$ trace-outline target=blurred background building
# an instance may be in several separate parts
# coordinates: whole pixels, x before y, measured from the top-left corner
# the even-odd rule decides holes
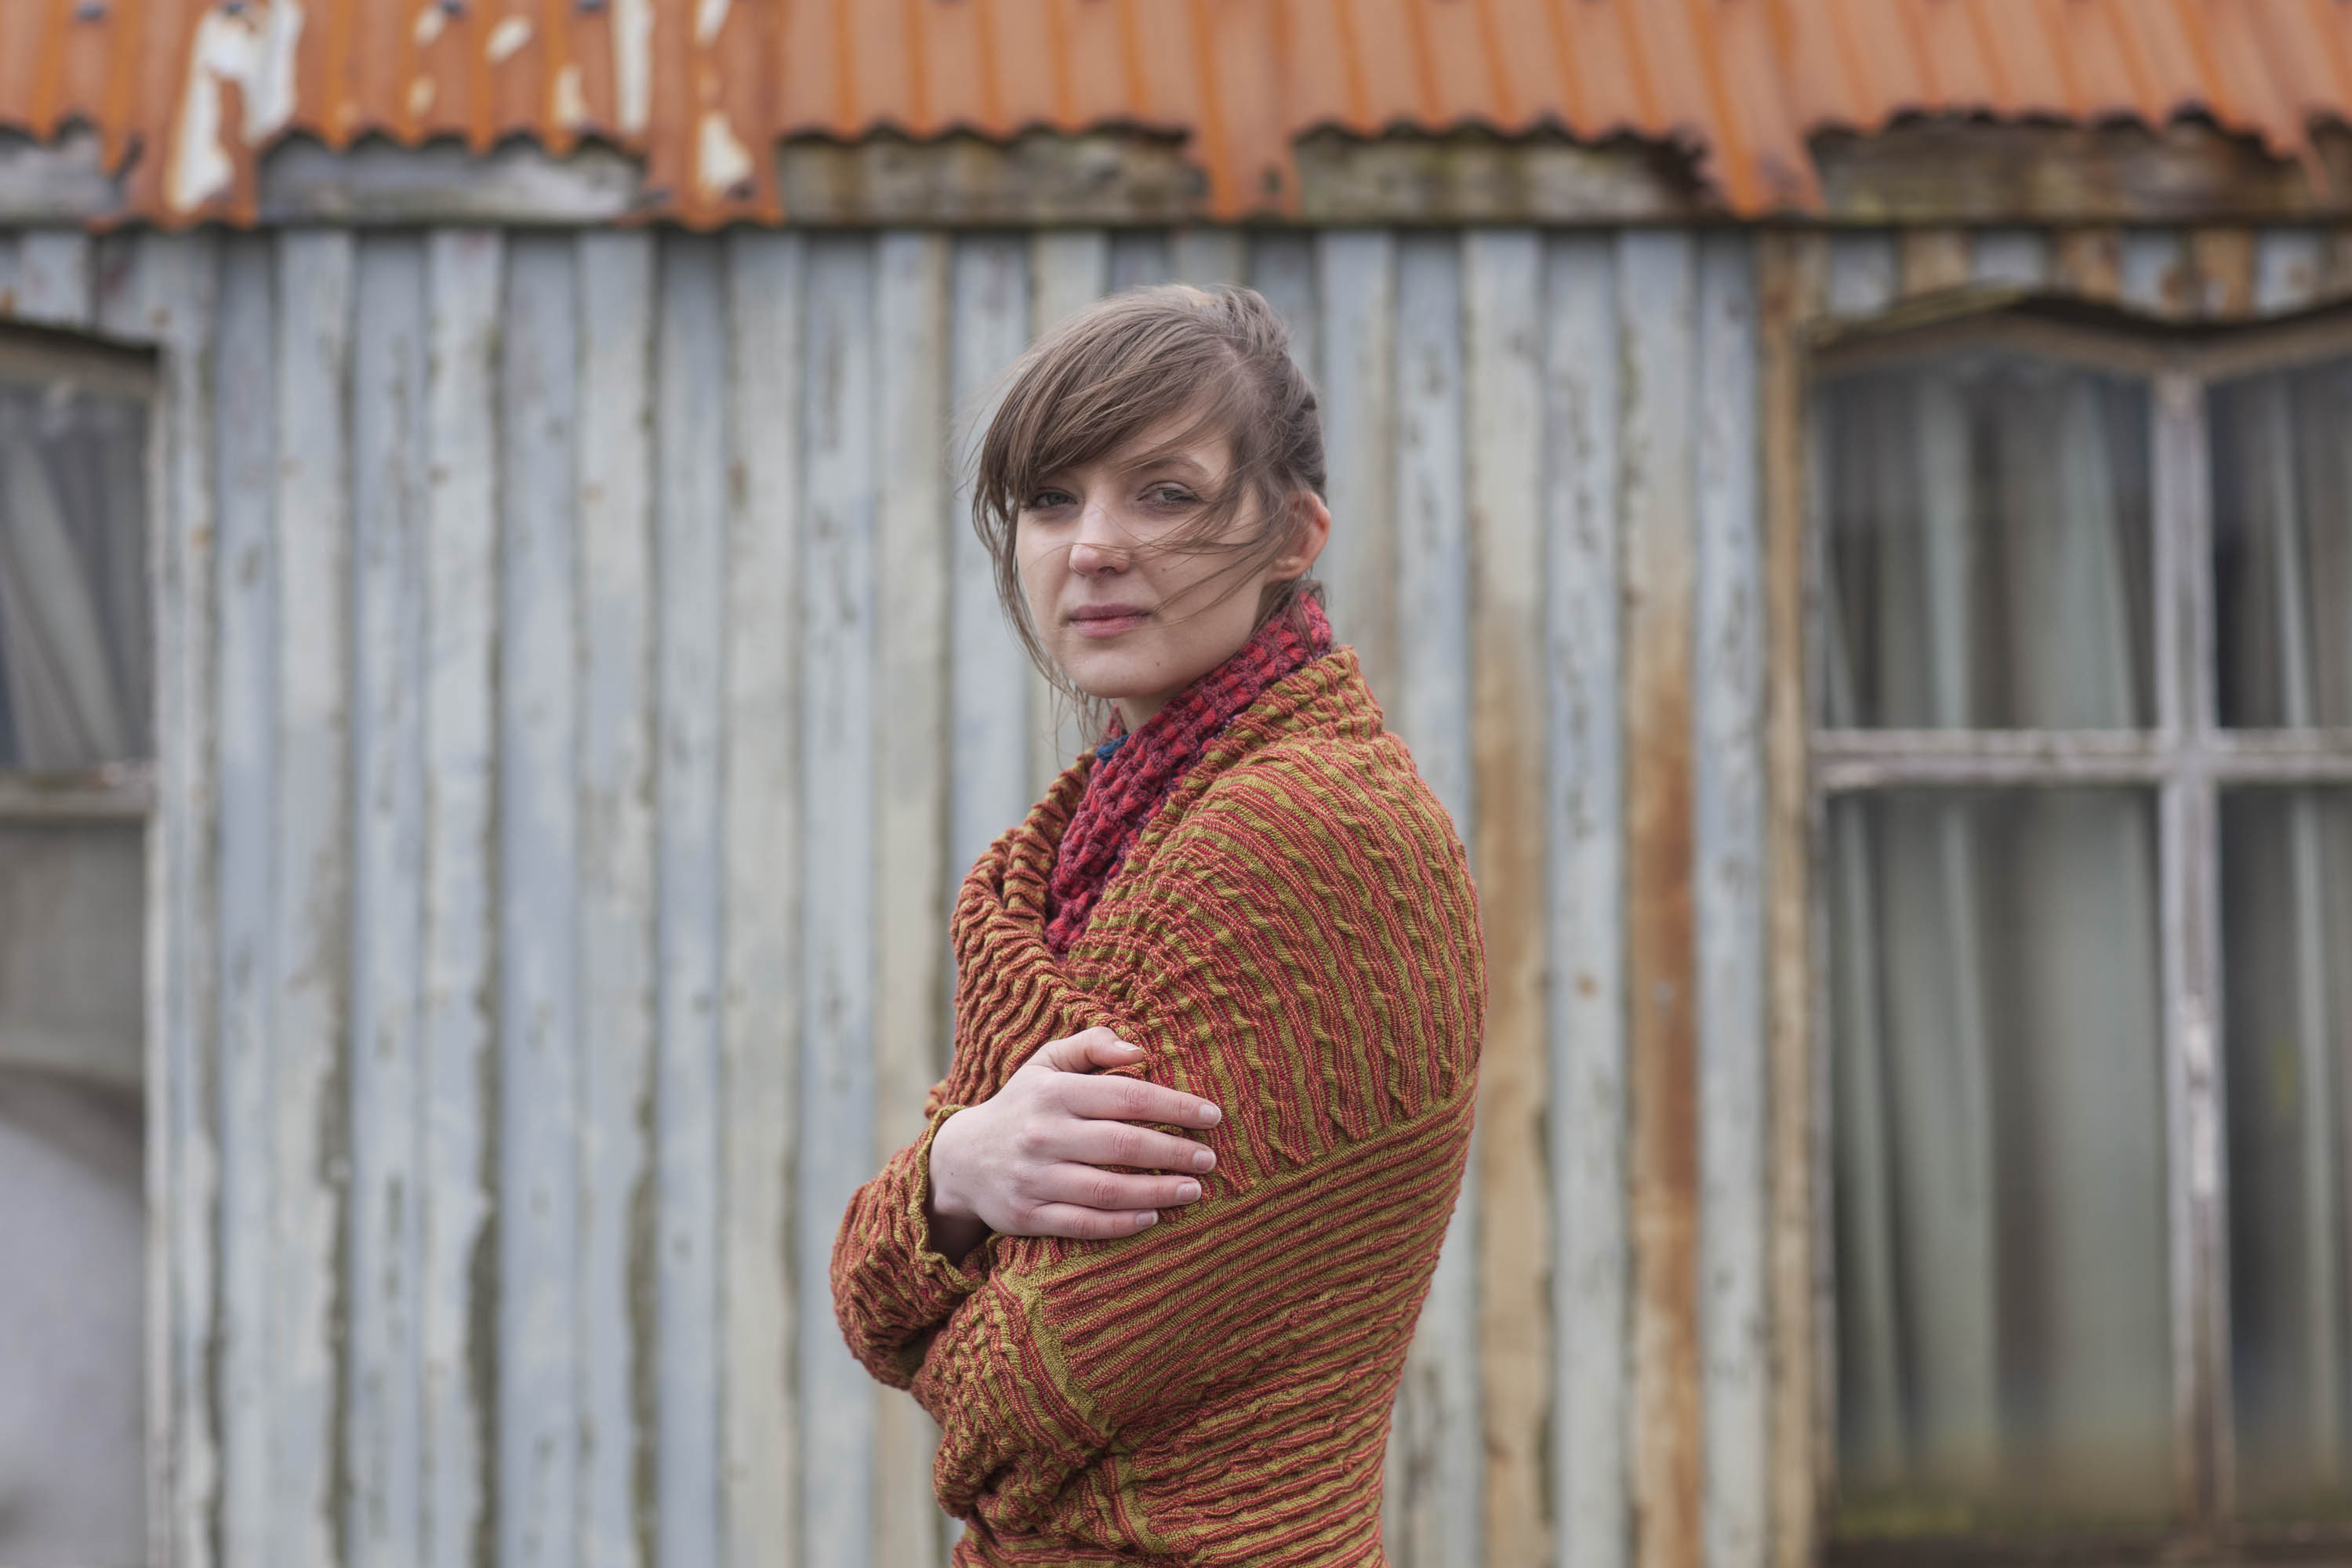
[[[2352,1548],[2352,4],[2336,0],[0,0],[0,1563],[65,1564],[913,1568],[944,1560],[921,1414],[853,1366],[832,1322],[824,1262],[846,1194],[903,1140],[949,1051],[946,909],[961,872],[1077,746],[1005,633],[959,488],[959,458],[1001,374],[1036,331],[1103,292],[1161,279],[1251,284],[1286,314],[1328,418],[1333,616],[1474,851],[1495,979],[1476,1154],[1399,1408],[1385,1512],[1401,1568],[1803,1568],[1811,1563],[2227,1560]]]

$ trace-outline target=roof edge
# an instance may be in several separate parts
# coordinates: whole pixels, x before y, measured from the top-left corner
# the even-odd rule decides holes
[[[1325,128],[1296,141],[1297,190],[1243,221],[1291,226],[1519,224],[1562,226],[1771,222],[1832,226],[2288,222],[2352,220],[2352,128],[2331,121],[2313,127],[2305,153],[2286,158],[2195,115],[2151,131],[2132,121],[2094,125],[1950,117],[1910,117],[1870,133],[1824,130],[1809,139],[1819,178],[1819,205],[1748,216],[1733,212],[1690,146],[1622,135],[1595,145],[1551,130],[1508,135],[1474,125],[1437,133],[1398,129],[1371,138]],[[1033,130],[1001,142],[965,132],[920,140],[885,131],[852,142],[798,135],[771,150],[785,221],[794,226],[1159,226],[1217,221],[1208,180],[1180,138],[1133,126],[1073,133]],[[478,156],[455,139],[406,146],[372,137],[340,152],[297,134],[268,149],[259,160],[252,226],[480,224],[603,227],[674,219],[638,157],[595,141],[560,155],[517,136]],[[77,125],[47,143],[0,131],[0,225],[115,227],[148,220],[131,205],[131,170],[106,168],[98,136]]]

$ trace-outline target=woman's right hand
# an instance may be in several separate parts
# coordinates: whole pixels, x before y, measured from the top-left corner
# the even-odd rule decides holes
[[[1209,1128],[1222,1120],[1219,1108],[1197,1097],[1139,1079],[1099,1077],[1102,1069],[1133,1065],[1145,1053],[1107,1028],[1097,1027],[1042,1046],[989,1100],[949,1116],[935,1134],[929,1156],[933,1245],[945,1256],[959,1259],[990,1230],[1010,1235],[1106,1239],[1134,1234],[1155,1222],[1160,1210],[1196,1201],[1215,1158],[1206,1145],[1133,1122]],[[1102,1168],[1116,1165],[1152,1173],[1129,1173]]]

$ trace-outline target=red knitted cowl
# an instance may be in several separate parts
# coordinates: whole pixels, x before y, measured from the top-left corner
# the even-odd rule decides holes
[[[1046,889],[1045,941],[1054,952],[1063,953],[1083,931],[1094,908],[1146,824],[1213,737],[1266,689],[1332,648],[1332,630],[1320,605],[1309,596],[1297,602],[1307,636],[1301,637],[1289,615],[1273,616],[1230,658],[1187,687],[1129,736],[1116,714],[1087,782],[1085,793],[1060,842]]]

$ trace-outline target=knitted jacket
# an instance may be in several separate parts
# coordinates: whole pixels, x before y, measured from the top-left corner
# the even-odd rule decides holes
[[[969,1522],[954,1561],[978,1564],[1378,1564],[1384,1441],[1404,1355],[1461,1181],[1486,990],[1477,915],[1463,847],[1342,647],[1271,686],[1212,742],[1140,835],[1076,941],[1057,959],[1043,938],[1044,887],[1092,758],[1073,763],[1024,823],[991,846],[964,881],[951,925],[958,969],[954,1065],[930,1094],[928,1131],[854,1196],[836,1239],[831,1276],[838,1320],[854,1352],[877,1379],[910,1390],[943,1429],[933,1476],[941,1506]],[[1134,1073],[1214,1100],[1226,1115],[1205,1137],[1219,1156],[1201,1199],[1113,1242],[992,1236],[958,1265],[930,1248],[925,1213],[929,1144],[947,1115],[986,1100],[1042,1044],[1099,1024],[1146,1049]]]

